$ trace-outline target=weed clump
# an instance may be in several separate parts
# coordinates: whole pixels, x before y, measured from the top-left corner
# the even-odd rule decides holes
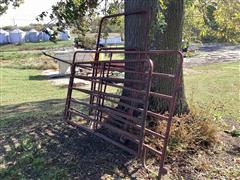
[[[169,147],[170,153],[175,151],[192,150],[196,151],[200,148],[208,148],[212,146],[218,142],[217,134],[219,129],[217,124],[214,120],[209,117],[204,117],[204,114],[200,114],[193,112],[192,112],[187,115],[183,115],[174,119],[173,122],[170,134],[169,145]]]
[[[201,149],[208,149],[212,147],[219,142],[218,137],[218,133],[220,129],[219,122],[211,115],[207,113],[206,109],[203,109],[192,107],[190,113],[173,117],[168,146],[168,154],[171,158],[171,156],[176,156],[180,153],[190,153],[188,152],[194,153]],[[157,121],[153,127],[148,127],[152,130],[161,134],[164,134],[167,124],[162,121]],[[161,149],[163,145],[163,141],[161,139],[157,140],[153,137],[148,136],[145,140],[157,149]]]

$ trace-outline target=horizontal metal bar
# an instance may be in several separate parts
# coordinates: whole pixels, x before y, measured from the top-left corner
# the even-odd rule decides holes
[[[89,121],[91,121],[101,125],[111,130],[113,130],[113,132],[116,132],[120,134],[128,137],[130,141],[131,140],[133,142],[137,143],[138,145],[139,141],[139,137],[136,136],[127,132],[122,130],[122,129],[117,128],[109,124],[108,124],[98,121],[97,120],[92,118],[87,115],[86,115],[79,111],[73,108],[71,108],[70,107],[69,112],[82,117]]]
[[[82,50],[83,51],[79,50],[80,51],[75,51],[76,55],[78,53],[97,53],[102,54],[100,53],[105,53],[120,54],[120,53],[125,54],[132,54],[149,55],[154,55],[152,54],[161,55],[167,55],[165,54],[169,55],[173,54],[183,56],[182,52],[177,50],[157,50],[141,51],[130,51],[116,50],[112,51],[108,50],[106,53],[106,51],[102,51],[104,52],[93,50],[95,51],[89,50],[86,51]],[[102,62],[104,62],[103,60]]]
[[[161,73],[153,72],[152,75],[155,76],[159,76],[165,78],[174,79],[175,77],[175,75],[171,74]]]
[[[135,111],[139,111],[137,112],[141,113],[144,111],[140,109],[129,105],[125,103],[112,100],[113,99],[105,98],[106,101],[111,101],[109,102],[115,103],[122,106],[126,107]],[[92,105],[88,103],[84,102],[74,98],[71,98],[71,101],[75,103],[81,104],[90,108],[94,108],[96,109],[98,108],[94,106],[95,104]],[[106,106],[104,105],[99,105],[102,106]]]
[[[86,131],[95,135],[117,146],[130,153],[131,154],[136,155],[137,153],[138,152],[134,151],[131,149],[109,138],[104,135],[89,129],[82,125],[72,121],[67,121],[65,122],[71,125],[76,127],[81,128]]]
[[[163,115],[158,113],[155,113],[151,111],[147,111],[147,115],[152,116],[159,119],[169,120],[169,117]]]
[[[73,64],[68,61],[55,57],[46,53],[47,52],[41,52],[46,56],[47,56],[56,60],[67,64],[71,65]]]
[[[110,67],[115,68],[120,68],[124,69],[125,68],[125,64],[123,62],[121,63],[114,63],[110,65]],[[105,63],[106,67],[108,67],[107,64],[106,65]],[[134,70],[134,69],[133,68],[133,70]]]
[[[144,143],[143,142],[143,147],[155,153],[160,156],[162,156],[162,152],[157,150],[150,146]]]
[[[149,95],[151,96],[153,96],[166,100],[170,101],[174,98],[171,96],[167,95],[154,92],[150,92]]]
[[[102,83],[113,87],[120,88],[125,90],[132,91],[138,93],[142,95],[145,95],[146,93],[146,91],[142,90],[133,89],[133,88],[126,87],[111,83],[112,82],[107,82],[93,81],[96,83]],[[85,79],[88,81],[92,82],[94,82],[89,79]]]
[[[164,139],[165,137],[165,136],[158,133],[147,128],[145,128],[145,132],[148,134],[156,136],[159,138]]]
[[[74,75],[75,78],[77,78],[85,80],[100,80],[113,82],[118,83],[127,83],[125,82],[134,83],[139,83],[143,84],[147,82],[140,80],[124,79],[119,78],[103,77],[92,77],[81,75]]]
[[[93,108],[94,108],[92,104],[87,103],[74,98],[71,98],[70,101],[74,103],[80,104],[88,107],[92,109]]]
[[[139,125],[141,121],[141,119],[139,119],[133,116],[128,116],[130,115],[125,114],[125,112],[123,112],[115,111],[112,107],[110,110],[110,107],[104,108],[106,107],[99,107],[99,109],[104,111],[108,113],[114,113],[119,116],[125,118],[129,119],[133,121],[137,124]]]
[[[133,111],[137,111],[141,113],[142,113],[143,110],[138,108],[136,108],[133,106],[131,106],[127,104],[122,102],[118,102],[111,99],[105,97],[105,100],[108,101],[115,103],[119,105],[121,105],[130,109],[135,110]],[[81,104],[90,108],[99,110],[100,109],[94,106],[99,106],[103,107],[102,106],[110,108],[111,107],[109,107],[105,105],[101,105],[93,104],[94,105],[81,101],[80,101],[74,98],[71,98],[71,101],[77,103]]]
[[[136,49],[135,48],[131,48],[119,47],[103,47],[99,48],[99,51],[101,51],[105,52],[103,51],[114,50],[119,50],[132,51],[136,51]]]
[[[83,68],[89,70],[91,70],[95,67],[91,66],[83,65],[79,64],[81,65],[77,65],[74,67],[78,67]]]
[[[118,68],[115,68],[110,66],[109,70],[111,71],[115,71],[127,73],[132,74],[144,75],[148,75],[148,72],[142,72],[130,70],[126,70],[126,68],[122,69]]]
[[[133,106],[131,106],[125,103],[119,101],[115,101],[111,99],[105,97],[106,102],[107,101],[111,101],[109,102],[115,103],[124,107],[126,107],[135,111],[137,111],[141,113],[143,112],[143,109],[140,109]]]
[[[122,117],[120,117],[114,114],[109,114],[107,113],[107,114],[109,117],[106,117],[106,116],[102,116],[104,119],[112,121],[113,122],[119,123],[116,121],[117,120],[128,125],[132,127],[134,127],[138,129],[141,129],[141,126],[136,123],[134,123],[130,121],[127,121],[126,119],[123,119]],[[111,118],[114,118],[114,119],[111,119]],[[111,117],[110,119],[109,117]],[[114,119],[116,119],[115,121]],[[104,112],[103,112],[104,113]],[[122,124],[121,125],[122,125]]]
[[[106,16],[105,16],[100,20],[102,21],[108,19],[117,17],[121,16],[125,16],[126,18],[126,16],[137,15],[148,14],[148,11],[134,11],[136,12],[132,12],[126,13],[127,12],[123,13],[114,14]]]
[[[145,95],[146,93],[147,92],[143,90],[139,90],[128,87],[126,87],[115,84],[107,82],[103,84],[106,84],[113,87],[120,88],[125,90],[132,91],[138,93],[142,95]]]
[[[128,60],[111,60],[95,61],[89,61],[75,62],[76,65],[83,64],[96,64],[94,65],[101,64],[118,64],[133,63],[137,62],[137,63],[141,62],[145,62],[145,63],[149,64],[149,61],[146,59],[132,59]],[[92,52],[84,51],[81,53],[90,53]],[[111,53],[116,52],[118,51],[111,51]],[[125,53],[125,51],[120,51],[123,53]],[[99,52],[101,53],[97,52],[100,54],[104,52]],[[129,51],[132,52],[134,51]],[[105,51],[104,53],[106,53]]]
[[[144,101],[139,99],[132,98],[125,96],[113,94],[100,92],[99,91],[95,91],[89,90],[78,88],[70,88],[74,90],[80,91],[87,94],[91,94],[95,96],[101,96],[99,95],[106,96],[116,98],[122,99],[127,101],[131,102],[142,103],[140,104],[144,103]]]
[[[107,106],[101,106],[100,104],[100,106],[96,104],[91,104],[81,101],[78,100],[74,98],[71,98],[71,101],[75,103],[81,104],[90,108],[93,109],[104,112],[102,113],[106,113],[110,116],[113,116],[114,112],[116,114],[118,114],[118,116],[114,116],[115,118],[119,117],[119,119],[117,119],[125,123],[135,127],[138,128],[140,128],[140,123],[139,119],[127,115],[122,112],[123,113],[116,111],[114,111],[114,109]],[[120,118],[122,117],[130,119],[136,123],[137,124],[133,124],[132,122],[129,123],[126,119]],[[111,110],[111,114],[110,112]]]

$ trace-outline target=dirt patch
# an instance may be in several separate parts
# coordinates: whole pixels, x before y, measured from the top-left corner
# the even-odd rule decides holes
[[[240,138],[233,137],[223,132],[219,134],[219,142],[216,146],[209,149],[204,149],[200,150],[193,154],[187,153],[189,154],[183,154],[179,156],[173,161],[169,160],[170,163],[166,164],[170,167],[170,173],[169,178],[172,179],[179,179],[179,178],[200,180],[205,179],[238,179],[240,176]]]

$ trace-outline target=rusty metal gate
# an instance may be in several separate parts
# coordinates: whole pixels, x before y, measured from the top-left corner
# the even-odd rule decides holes
[[[141,161],[143,166],[150,171],[147,161],[148,156],[153,157],[155,154],[158,164],[158,174],[159,180],[164,172],[164,161],[166,154],[166,150],[170,132],[171,125],[176,103],[176,97],[181,85],[181,72],[183,60],[183,56],[181,52],[173,50],[138,51],[135,49],[124,49],[123,47],[107,48],[100,48],[100,40],[103,22],[107,19],[122,16],[142,15],[145,22],[148,22],[150,13],[146,11],[138,11],[140,12],[125,13],[117,14],[103,17],[100,24],[96,48],[96,51],[75,51],[72,63],[67,62],[63,60],[44,53],[45,55],[53,58],[59,61],[68,63],[71,67],[71,72],[64,114],[64,118],[67,123],[76,126],[96,135],[101,138],[137,156]],[[151,107],[151,104],[157,102],[159,99],[168,105],[167,113],[163,114],[156,109]],[[80,54],[95,53],[94,59],[89,59],[89,61],[77,62],[76,57]],[[169,66],[163,68],[153,64],[159,60],[167,62]],[[160,92],[156,85],[161,86],[166,86],[170,87],[170,92],[168,95],[165,91]],[[169,70],[166,72],[160,72],[165,68]],[[103,60],[98,60],[102,54]],[[148,33],[146,29],[145,40]]]
[[[177,51],[163,51],[159,50],[153,51],[132,51],[107,50],[103,51],[97,51],[94,53],[105,53],[105,60],[101,61],[72,62],[71,73],[65,109],[64,119],[70,124],[81,128],[100,137],[129,152],[137,156],[141,160],[144,167],[150,171],[146,163],[147,156],[157,155],[160,165],[158,174],[160,178],[163,171],[164,161],[170,130],[172,119],[174,113],[176,101],[176,96],[180,86],[180,78],[183,58],[181,52]],[[155,57],[174,56],[176,61],[176,67],[172,74],[168,74],[155,71],[151,59]],[[149,106],[149,100],[159,99],[163,100],[169,103],[168,115],[164,115],[153,111]],[[164,94],[150,90],[154,82],[158,82],[159,78],[162,82],[171,81],[173,86],[170,94]],[[161,130],[157,130],[146,124],[149,119],[154,119],[155,122],[162,124]],[[78,85],[74,80],[80,79],[90,83],[87,85]],[[74,57],[80,53],[92,53],[92,51],[76,51]],[[116,54],[121,55],[123,60],[115,60]],[[82,68],[92,73],[83,73]],[[84,99],[78,93],[85,93]],[[124,60],[127,56],[129,60]]]

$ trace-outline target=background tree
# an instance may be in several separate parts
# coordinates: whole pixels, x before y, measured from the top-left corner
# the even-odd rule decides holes
[[[52,12],[50,13],[47,11],[41,13],[37,18],[37,20],[42,21],[45,17],[49,16],[51,20],[51,24],[45,28],[45,32],[51,36],[51,40],[56,40],[56,36],[57,32],[62,31],[68,28],[72,29],[76,36],[75,40],[81,41],[85,41],[86,32],[94,32],[98,31],[99,19],[100,19],[99,14],[105,15],[109,14],[116,13],[123,10],[123,5],[122,0],[112,0],[108,2],[108,0],[62,0],[52,6]],[[120,18],[119,20],[112,21],[108,24],[105,24],[104,29],[104,36],[108,36],[107,32],[110,32],[116,30],[121,33],[120,29],[122,28],[123,22]],[[105,1],[105,6],[102,6],[101,3],[103,4]],[[85,42],[79,42],[82,44]]]
[[[220,38],[225,42],[240,43],[240,5],[239,1],[235,0],[219,0],[217,6],[216,4],[216,9],[213,13],[214,18],[217,26],[218,27],[216,35],[219,39]]]
[[[76,38],[82,39],[87,34],[86,33],[89,29],[89,25],[92,19],[97,13],[97,7],[100,5],[98,4],[102,1],[96,0],[62,0],[53,5],[52,8],[52,12],[50,13],[47,11],[41,13],[37,18],[38,21],[43,20],[45,17],[49,16],[51,20],[51,26],[48,26],[45,30],[46,33],[50,34],[52,40],[56,39],[57,32],[62,31],[63,31],[68,28],[74,29],[77,34],[80,35]]]
[[[144,37],[145,29],[148,29],[150,33],[149,33],[147,45],[147,49],[159,49],[163,50],[167,49],[176,50],[180,50],[182,41],[183,20],[184,12],[184,0],[170,0],[166,1],[156,0],[150,0],[146,1],[138,0],[130,0],[132,1],[125,0],[125,12],[130,12],[140,10],[151,10],[150,24],[144,23],[145,21],[137,16],[130,16],[125,19],[125,44],[126,48],[135,48],[141,50],[145,50]],[[162,57],[152,57],[154,63],[155,71],[160,72],[167,73],[171,73],[176,66],[176,57]],[[165,94],[170,94],[172,85],[171,82],[162,81],[161,80],[154,80],[152,91],[159,92]],[[188,107],[186,101],[184,92],[184,88],[182,86],[182,90],[178,93],[176,113],[183,113],[188,112]],[[150,102],[150,108],[158,112],[165,112],[168,108],[168,104],[164,101],[157,99],[152,99]],[[183,78],[182,83],[183,85]]]
[[[184,39],[189,41],[218,42],[222,42],[239,43],[240,41],[240,4],[235,0],[186,0],[185,14],[184,31]]]
[[[4,14],[8,9],[10,5],[11,6],[12,5],[14,7],[19,7],[20,5],[21,4],[25,1],[23,0],[1,0],[0,3],[0,15]]]
[[[47,25],[41,24],[37,24],[33,23],[31,24],[30,24],[26,26],[18,26],[18,28],[24,31],[28,31],[32,29],[36,29],[37,31],[41,31],[44,27],[45,26]],[[15,29],[17,27],[10,25],[6,26],[4,26],[1,28],[7,31],[11,31]]]

